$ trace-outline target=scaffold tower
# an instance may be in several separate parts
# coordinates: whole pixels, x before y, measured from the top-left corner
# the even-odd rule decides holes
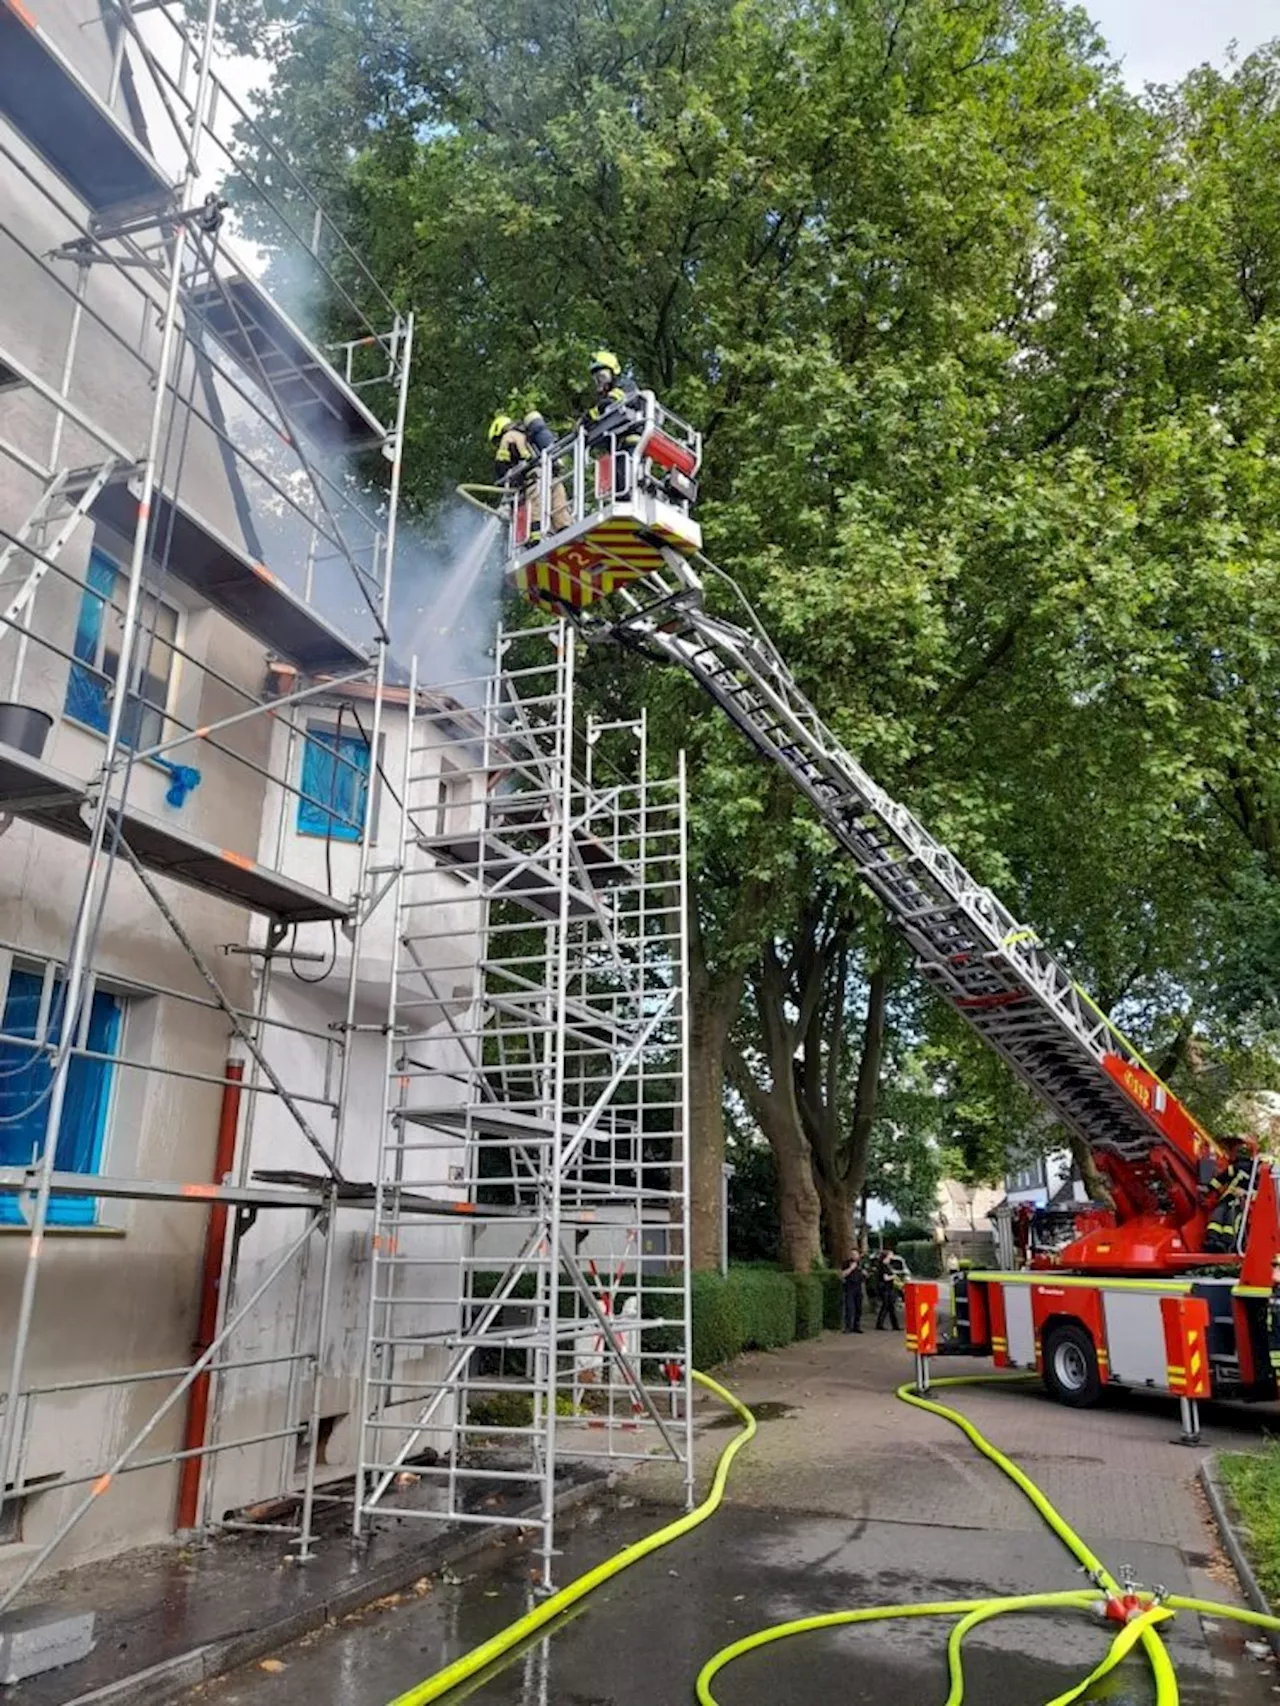
[[[690,1467],[685,779],[651,774],[644,720],[610,725],[576,715],[575,632],[559,624],[499,639],[500,667],[491,680],[454,690],[458,704],[415,713],[401,787],[402,854],[396,894],[395,960],[387,994],[388,1104],[379,1172],[359,1479],[358,1526],[391,1514],[440,1523],[539,1528],[543,1585],[551,1584],[557,1486],[574,1464],[593,1457],[639,1459],[658,1451]],[[458,932],[457,895],[438,881],[443,866],[482,898],[480,982],[438,950]],[[412,1199],[422,1187],[453,1194],[460,1224],[451,1248],[426,1242]],[[423,1044],[444,1029],[457,1044],[460,1068],[452,1077],[422,1064]],[[426,754],[437,751],[469,806],[457,805]]]

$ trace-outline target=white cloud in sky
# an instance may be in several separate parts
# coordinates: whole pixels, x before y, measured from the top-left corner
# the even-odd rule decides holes
[[[1122,60],[1126,82],[1138,90],[1146,83],[1176,82],[1191,69],[1207,61],[1222,66],[1228,44],[1235,39],[1242,56],[1280,34],[1280,0],[1085,0],[1086,6],[1117,59]]]

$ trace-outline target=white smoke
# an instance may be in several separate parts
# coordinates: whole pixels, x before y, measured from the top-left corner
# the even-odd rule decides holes
[[[430,535],[420,531],[411,523],[401,525],[396,544],[389,623],[391,656],[406,672],[410,659],[417,656],[419,682],[424,686],[478,682],[492,670],[501,601],[500,523],[496,517],[486,518],[460,502],[447,508]]]

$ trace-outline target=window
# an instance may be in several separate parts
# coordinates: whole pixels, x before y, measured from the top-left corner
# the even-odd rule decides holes
[[[1006,1186],[1007,1190],[1028,1190],[1042,1187],[1046,1184],[1044,1161],[1037,1160],[1023,1165],[1015,1170],[1007,1177]]]
[[[460,834],[465,827],[464,817],[468,796],[467,779],[458,769],[446,762],[442,761],[436,784],[435,819],[435,834],[442,837],[449,834]]]
[[[361,733],[344,734],[338,726],[308,723],[304,745],[296,832],[351,842],[360,840],[368,807],[369,750]]]
[[[15,965],[10,975],[0,1026],[0,1165],[27,1166],[43,1154],[49,1093],[53,1075],[50,1051],[61,1040],[64,983],[50,968],[26,968]],[[110,1108],[114,1068],[111,1062],[74,1056],[69,1065],[65,1097],[56,1140],[55,1165],[60,1172],[94,1173],[100,1168]],[[82,1045],[93,1054],[117,1054],[124,1006],[120,998],[98,989],[93,995]],[[50,1199],[49,1222],[55,1225],[86,1225],[95,1222],[98,1207],[94,1197],[61,1197]],[[24,1224],[17,1197],[0,1196],[0,1224]]]
[[[109,723],[111,696],[118,670],[127,581],[115,562],[98,548],[92,550],[72,648],[78,661],[71,666],[64,709],[67,715],[104,733]],[[140,604],[140,622],[132,671],[142,662],[141,692],[129,696],[121,726],[122,740],[131,747],[148,747],[162,742],[173,671],[178,619],[176,611],[152,594],[143,594]]]

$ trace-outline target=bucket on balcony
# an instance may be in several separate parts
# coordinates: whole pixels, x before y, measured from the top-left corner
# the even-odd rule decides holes
[[[51,714],[38,708],[13,702],[0,702],[0,743],[7,744],[35,758],[41,758],[46,738],[54,722]]]

